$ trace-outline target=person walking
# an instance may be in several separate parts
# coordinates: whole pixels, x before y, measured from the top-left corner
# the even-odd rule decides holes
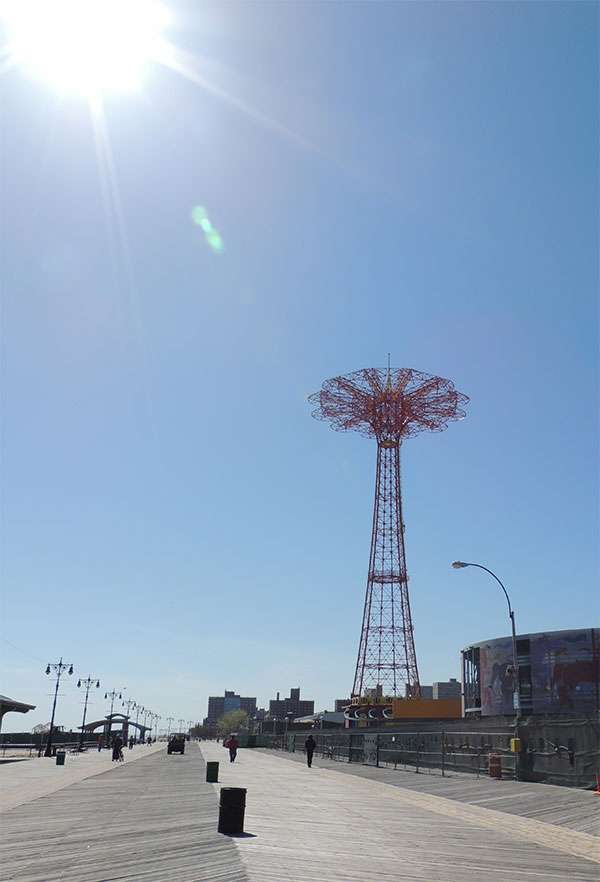
[[[134,737],[132,734],[129,738],[128,745],[130,750],[133,749],[134,743]]]
[[[316,746],[316,742],[312,734],[309,734],[308,738],[305,741],[305,749],[308,767],[311,768],[314,751]]]
[[[230,760],[232,763],[235,761],[239,744],[237,739],[235,733],[232,733],[226,742],[222,745],[229,750]]]
[[[112,746],[112,761],[119,761],[122,756],[122,741],[120,735],[115,735],[113,739]]]

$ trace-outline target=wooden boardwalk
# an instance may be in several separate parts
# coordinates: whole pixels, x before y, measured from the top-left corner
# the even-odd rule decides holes
[[[256,837],[237,841],[250,882],[457,882],[597,882],[600,878],[600,843],[595,837],[568,828],[402,788],[327,768],[308,768],[299,762],[290,762],[271,752],[246,750],[239,753],[239,763],[221,765],[221,783],[248,787],[246,830]],[[201,746],[207,759],[223,759],[227,751],[211,743]]]
[[[340,767],[307,769],[303,763],[262,751],[240,750],[236,764],[227,762],[227,753],[219,744],[202,743],[204,758],[220,760],[220,785],[204,783],[204,761],[196,743],[189,745],[185,755],[167,756],[165,749],[93,776],[0,813],[0,882],[211,882],[533,882],[599,882],[600,858],[595,837],[571,828],[453,798],[343,772]],[[247,787],[246,837],[230,838],[216,833],[218,791],[221,784]]]
[[[145,882],[248,882],[234,841],[217,833],[217,796],[212,786],[204,783],[204,763],[196,744],[192,744],[185,754],[168,756],[165,750],[71,785],[54,793],[4,812],[0,816],[0,882],[110,882],[121,880]]]
[[[67,754],[65,766],[58,767],[54,758],[37,757],[17,763],[0,766],[0,812],[50,794],[87,778],[115,768],[110,750],[92,750],[79,754]],[[127,749],[124,752],[125,765],[146,757],[165,747],[161,743],[152,745],[138,745],[131,750]],[[119,768],[123,769],[123,764],[119,764]]]
[[[569,787],[504,780],[500,781],[473,774],[449,771],[443,778],[439,770],[419,772],[389,767],[375,767],[314,757],[314,765],[384,783],[407,790],[448,798],[459,802],[542,821],[600,837],[600,799],[592,792]],[[305,764],[305,756],[302,752],[290,753],[280,751],[270,752],[273,756]]]

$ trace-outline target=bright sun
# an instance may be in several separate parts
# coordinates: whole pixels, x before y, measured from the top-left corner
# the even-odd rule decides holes
[[[144,71],[149,63],[160,58],[164,50],[162,32],[169,18],[165,7],[153,0],[0,0],[0,13],[8,30],[8,50],[11,62],[30,72],[58,91],[75,93],[88,97],[97,97],[107,92],[133,90],[140,86]]]

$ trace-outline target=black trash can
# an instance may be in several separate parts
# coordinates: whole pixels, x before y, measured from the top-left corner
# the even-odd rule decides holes
[[[237,835],[243,833],[246,797],[246,788],[222,787],[220,793],[220,802],[219,811],[218,832],[230,835]]]
[[[218,778],[219,762],[216,761],[206,762],[206,782],[211,783],[218,783]]]
[[[65,759],[66,755],[65,751],[59,750],[56,753],[56,765],[65,765]]]

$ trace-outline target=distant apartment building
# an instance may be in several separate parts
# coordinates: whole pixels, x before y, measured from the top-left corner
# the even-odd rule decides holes
[[[351,700],[349,699],[336,699],[334,703],[334,710],[336,713],[343,712],[344,708],[351,704]]]
[[[224,696],[210,696],[208,700],[208,712],[205,721],[205,725],[214,725],[220,717],[229,712],[235,710],[241,710],[246,712],[250,716],[255,715],[257,707],[257,701],[256,697],[242,697],[231,691],[225,691]]]
[[[433,683],[433,699],[460,698],[461,696],[461,683],[455,678],[450,678],[449,681]]]
[[[288,715],[293,715],[293,717],[303,717],[314,713],[314,700],[300,700],[300,688],[292,688],[290,692],[289,698],[280,699],[280,695],[278,692],[276,699],[270,700],[269,705],[269,715],[271,719],[283,719]]]
[[[429,685],[420,684],[420,694],[421,698],[429,699],[433,699],[433,686]],[[405,690],[405,698],[409,698],[409,689],[407,684]]]

